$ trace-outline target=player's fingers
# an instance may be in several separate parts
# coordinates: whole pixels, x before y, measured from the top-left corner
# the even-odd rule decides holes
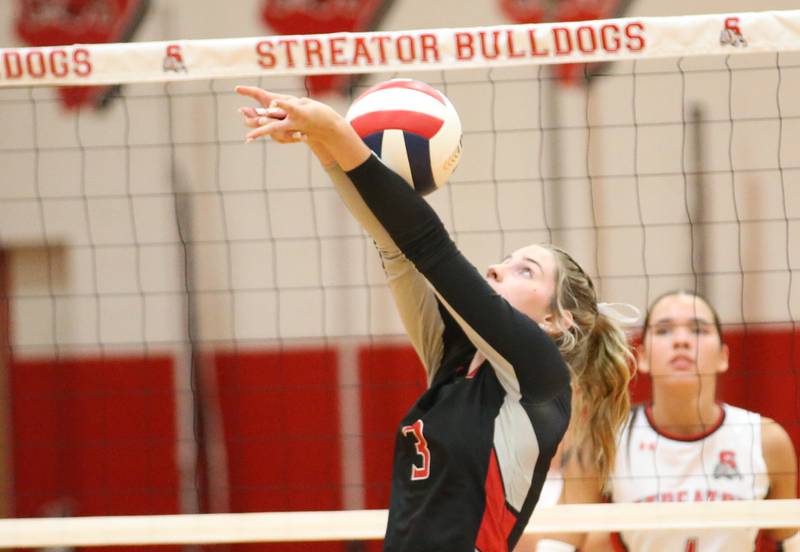
[[[238,109],[239,113],[248,118],[258,118],[258,113],[254,107],[245,106]]]
[[[273,107],[269,108],[245,106],[238,108],[238,112],[247,118],[251,118],[268,117],[274,119],[284,119],[287,115],[285,111],[279,108]]]
[[[250,132],[246,134],[245,139],[245,143],[249,143],[266,136],[271,136],[275,131],[270,129],[268,124],[257,128]]]
[[[240,95],[249,97],[263,104],[268,104],[272,99],[269,93],[265,90],[258,87],[240,85],[235,87],[235,92]]]
[[[240,85],[235,87],[235,92],[243,96],[249,97],[259,102],[264,106],[268,106],[273,100],[280,99],[289,99],[293,96],[271,92],[258,87]]]
[[[256,108],[255,113],[260,116],[268,117],[274,119],[285,119],[288,115],[287,111],[278,107],[271,106],[266,108]]]
[[[255,108],[243,107],[238,110],[242,117],[244,123],[247,127],[251,128],[255,128],[260,126],[258,122],[261,117],[256,111]]]
[[[243,96],[249,97],[257,101],[263,106],[268,106],[273,100],[281,98],[287,98],[288,96],[268,91],[258,87],[248,86],[237,86],[234,91]]]
[[[282,132],[291,131],[288,124],[283,120],[277,120],[271,119],[265,124],[248,133],[245,137],[245,142],[248,143],[264,136],[269,136],[278,135]]]
[[[252,128],[256,128],[265,124],[271,119],[280,120],[286,118],[286,112],[278,108],[264,108],[242,107],[237,110],[242,115],[245,126]]]
[[[276,99],[271,102],[268,109],[269,117],[276,118],[279,114],[283,114],[287,120],[291,120],[293,130],[306,131],[313,125],[313,121],[308,118],[311,113],[306,107],[308,103],[305,99],[299,98],[289,98],[287,99]]]
[[[303,104],[299,98],[274,98],[269,105],[269,109],[279,110],[288,115],[295,114],[298,112],[298,107]]]
[[[239,111],[242,116],[243,122],[247,127],[252,128],[256,128],[265,124],[269,122],[269,118],[260,113],[255,110],[248,110],[240,109]]]
[[[271,134],[271,138],[277,142],[284,144],[296,143],[299,142],[306,141],[306,135],[297,131],[286,131],[284,132],[278,132]]]
[[[305,133],[291,129],[285,124],[270,123],[259,127],[246,135],[246,143],[248,143],[265,136],[270,138],[275,141],[282,144],[294,143],[307,141],[307,137]]]

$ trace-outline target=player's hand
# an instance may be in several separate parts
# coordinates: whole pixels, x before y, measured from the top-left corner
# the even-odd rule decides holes
[[[280,94],[268,91],[258,87],[241,85],[235,87],[235,92],[242,96],[248,97],[260,103],[263,108],[267,108],[274,100],[281,99],[292,99],[294,96],[284,94]],[[255,108],[242,108],[249,110],[255,110]]]
[[[257,87],[249,86],[236,86],[235,91],[239,94],[251,98],[260,103],[262,107],[242,106],[238,110],[243,119],[244,124],[249,128],[256,129],[265,125],[272,120],[283,120],[287,114],[283,111],[270,106],[272,102],[278,99],[290,99],[295,97],[289,95],[273,93]],[[301,136],[293,132],[274,132],[269,135],[276,141],[282,143],[293,143],[301,140]],[[245,139],[249,142],[253,139]]]
[[[245,124],[255,129],[246,135],[246,141],[249,142],[264,136],[269,136],[278,140],[313,140],[322,144],[334,138],[338,125],[345,121],[337,112],[325,104],[311,99],[275,94],[260,90],[254,91],[249,87],[242,87],[236,91],[255,98],[262,103],[269,101],[263,111],[246,109],[241,113],[245,118]]]

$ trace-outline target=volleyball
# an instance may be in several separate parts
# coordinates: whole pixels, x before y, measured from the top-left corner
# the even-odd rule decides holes
[[[346,115],[346,119],[370,148],[381,158],[383,162],[402,177],[422,196],[430,193],[447,182],[457,165],[462,151],[461,143],[462,131],[461,124],[457,111],[449,99],[439,90],[423,82],[405,78],[398,78],[376,84],[365,91],[352,103]]]

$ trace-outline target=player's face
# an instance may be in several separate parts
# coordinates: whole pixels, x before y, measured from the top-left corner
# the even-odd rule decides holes
[[[677,294],[664,297],[652,308],[648,327],[639,354],[639,367],[641,371],[650,373],[655,385],[667,380],[686,379],[695,379],[699,376],[713,376],[726,370],[728,365],[728,349],[722,343],[715,324],[713,312],[704,300],[690,295]]]
[[[555,288],[556,262],[553,252],[537,245],[530,245],[514,252],[501,263],[492,265],[488,268],[486,277],[491,287],[514,307],[539,323],[547,322],[551,316],[550,307]]]

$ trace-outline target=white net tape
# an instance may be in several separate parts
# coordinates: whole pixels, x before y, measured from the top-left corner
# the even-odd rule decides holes
[[[387,517],[386,510],[364,510],[358,511],[140,516],[0,520],[0,547],[88,546],[134,544],[182,544],[269,542],[300,542],[346,540],[372,540],[383,538]],[[734,501],[714,503],[621,504],[565,505],[539,508],[535,512],[526,532],[537,533],[599,531],[738,528],[756,527],[771,528],[800,526],[800,500],[773,500],[769,501]]]
[[[578,22],[469,28],[262,37],[117,44],[92,44],[51,47],[0,49],[0,86],[63,85],[91,85],[208,79],[372,72],[414,71],[617,61],[710,55],[788,52],[800,50],[800,11],[781,11],[654,18],[650,17]]]

